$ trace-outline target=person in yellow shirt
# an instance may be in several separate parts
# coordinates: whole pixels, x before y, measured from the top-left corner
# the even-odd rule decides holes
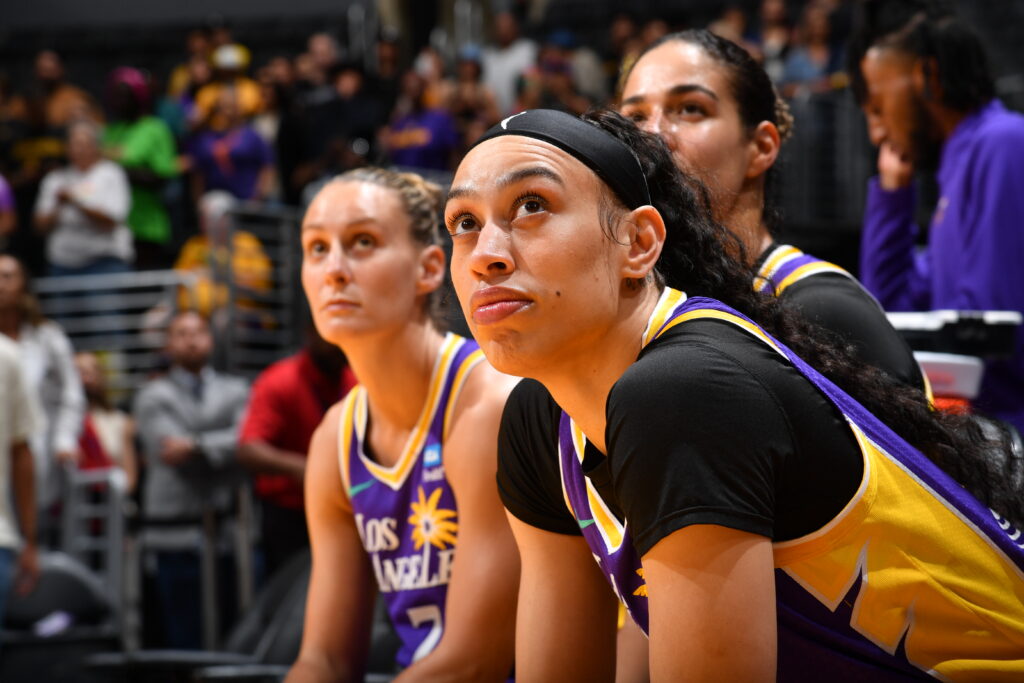
[[[230,284],[239,290],[236,300],[238,310],[252,314],[254,323],[264,327],[265,321],[259,312],[260,306],[253,296],[270,290],[272,265],[257,236],[243,230],[231,230],[230,211],[238,201],[226,191],[213,191],[204,195],[199,201],[199,210],[201,234],[192,237],[184,244],[174,265],[175,270],[191,272],[198,277],[191,289],[183,289],[179,292],[178,307],[183,310],[195,310],[205,317],[216,320],[218,311],[226,310],[230,300]]]

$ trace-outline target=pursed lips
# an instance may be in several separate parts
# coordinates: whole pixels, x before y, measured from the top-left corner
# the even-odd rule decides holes
[[[514,289],[502,287],[489,287],[478,291],[473,294],[470,301],[472,318],[477,324],[490,324],[498,322],[518,312],[532,304],[532,300],[527,295]]]

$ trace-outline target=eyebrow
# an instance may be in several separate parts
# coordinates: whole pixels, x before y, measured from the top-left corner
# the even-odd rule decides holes
[[[682,95],[694,92],[699,92],[707,95],[716,101],[720,100],[716,93],[703,86],[695,84],[681,84],[673,87],[667,91],[666,96],[670,97]],[[626,99],[622,102],[622,106],[641,103],[648,99],[646,95],[640,94]]]
[[[548,168],[540,166],[533,166],[512,171],[498,178],[495,184],[497,189],[501,190],[509,186],[530,178],[541,177],[552,181],[564,187],[564,182],[558,174]],[[468,196],[476,196],[480,193],[468,187],[454,187],[449,191],[446,201]]]
[[[355,219],[346,223],[344,227],[349,227],[368,223],[375,224],[381,222],[373,217],[368,216]],[[313,223],[302,223],[299,232],[309,230],[325,230],[327,229],[324,224],[317,222]]]

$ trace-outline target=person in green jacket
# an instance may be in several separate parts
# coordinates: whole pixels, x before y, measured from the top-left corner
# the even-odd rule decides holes
[[[107,86],[107,98],[112,120],[104,132],[103,144],[106,155],[123,166],[131,183],[132,206],[127,220],[134,236],[137,269],[168,268],[173,260],[171,220],[161,195],[164,184],[178,174],[177,150],[172,132],[162,120],[148,113],[151,98],[148,80],[141,71],[128,67],[119,67],[110,74]]]

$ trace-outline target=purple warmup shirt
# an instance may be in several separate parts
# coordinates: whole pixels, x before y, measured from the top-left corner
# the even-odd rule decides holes
[[[964,119],[944,144],[937,179],[941,195],[932,218],[927,249],[915,253],[916,226],[913,219],[916,200],[914,187],[891,191],[883,190],[875,177],[870,182],[862,239],[860,269],[861,281],[888,311],[951,309],[958,310],[1011,310],[1024,312],[1024,116],[1010,112],[996,99]],[[974,405],[981,411],[1009,422],[1024,433],[1024,330],[1018,330],[1013,359],[987,362],[980,394]]]
[[[0,211],[11,211],[15,209],[14,197],[11,189],[4,177],[0,174]]]
[[[254,198],[260,173],[264,166],[274,163],[272,151],[265,141],[248,125],[227,131],[205,131],[195,136],[190,146],[195,163],[205,182],[205,191],[225,190],[241,200]]]
[[[413,113],[399,118],[391,126],[390,157],[395,165],[434,170],[448,170],[452,152],[460,142],[454,119],[445,110],[433,109]]]

